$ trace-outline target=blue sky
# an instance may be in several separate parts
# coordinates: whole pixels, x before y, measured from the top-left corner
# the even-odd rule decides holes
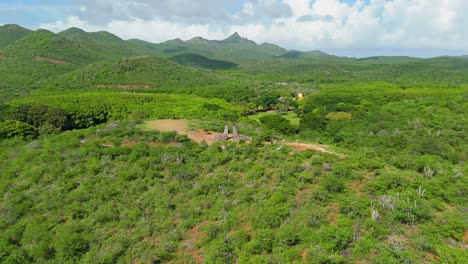
[[[88,31],[107,30],[125,39],[137,38],[153,42],[159,42],[178,37],[186,39],[197,36],[213,39],[222,39],[237,31],[242,35],[259,43],[266,42],[275,43],[290,49],[305,50],[322,49],[349,56],[382,55],[411,55],[423,57],[448,54],[453,55],[468,53],[468,19],[465,15],[468,11],[468,0],[197,0],[127,0],[46,0],[42,1],[24,0],[20,1],[0,0],[0,24],[18,24],[31,29],[44,28],[57,32],[72,26],[80,27]]]

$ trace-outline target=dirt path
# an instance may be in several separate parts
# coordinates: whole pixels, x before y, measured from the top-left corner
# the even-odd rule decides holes
[[[54,64],[70,64],[72,63],[60,60],[53,59],[39,56],[35,56],[33,59],[37,61],[43,61],[48,62]]]
[[[0,59],[2,59],[7,58],[2,54],[0,54]]]
[[[188,121],[186,120],[161,119],[159,120],[153,120],[145,122],[146,126],[151,129],[155,129],[161,131],[167,132],[171,131],[175,131],[179,134],[185,134],[192,140],[198,143],[204,141],[209,144],[213,144],[213,137],[219,133],[214,132],[210,131],[206,131],[199,129],[196,131],[192,131],[188,130]]]

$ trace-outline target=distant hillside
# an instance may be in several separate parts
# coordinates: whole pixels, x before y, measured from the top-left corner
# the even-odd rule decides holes
[[[274,58],[275,58],[282,59],[280,58],[289,59],[298,58],[302,56],[302,52],[296,51],[291,51],[289,52],[288,52],[278,56],[274,56]]]
[[[173,62],[163,58],[157,57],[136,57],[134,58],[126,58],[114,60],[109,60],[89,65],[85,67],[61,76],[54,81],[55,86],[60,86],[65,88],[78,87],[117,88],[132,88],[187,87],[209,85],[214,84],[220,81],[220,77],[214,74],[208,72],[181,66]]]
[[[78,67],[73,64],[56,64],[44,61],[37,61],[30,58],[15,58],[7,57],[0,60],[0,86],[2,87],[17,88],[21,90],[24,90],[32,88],[36,88],[39,82],[46,79],[59,76],[65,73],[72,71]]]
[[[106,54],[100,53],[96,46],[91,43],[73,41],[65,37],[58,35],[46,30],[38,30],[30,33],[1,51],[8,57],[13,57],[28,58],[32,59],[36,57],[41,57],[62,61],[68,63],[82,65],[98,61],[106,58]]]
[[[158,49],[157,44],[137,39],[131,39],[126,41],[130,46],[139,47],[137,48],[142,49],[149,53],[154,54],[159,53]]]
[[[220,70],[220,69],[224,70],[233,68],[237,66],[237,64],[227,61],[217,60],[213,60],[198,54],[191,53],[181,54],[170,58],[169,59],[179,64],[194,67],[209,69]]]
[[[7,24],[9,25],[0,26],[0,49],[7,46],[29,34],[31,31],[20,26],[12,24]]]
[[[306,55],[311,56],[334,56],[332,55],[331,55],[325,52],[318,50],[312,50],[314,51],[302,52]]]
[[[307,83],[329,83],[352,82],[369,82],[414,83],[418,82],[447,83],[464,83],[468,82],[468,74],[458,69],[456,70],[450,69],[449,65],[437,64],[433,62],[422,62],[402,63],[398,64],[392,63],[373,64],[361,63],[355,60],[343,61],[343,63],[329,63],[317,61],[313,64],[311,59],[308,64],[306,60],[301,59],[297,62],[293,63],[288,63],[290,60],[284,63],[277,63],[265,64],[263,67],[257,66],[248,67],[241,70],[250,75],[253,74],[260,78],[267,78],[268,80],[285,81],[297,81]]]
[[[425,60],[426,63],[429,63],[435,65],[441,66],[448,69],[455,70],[463,71],[468,74],[468,56],[463,56],[455,57],[443,56],[445,57],[440,57],[428,59]]]
[[[91,43],[95,45],[101,53],[105,53],[108,57],[117,56],[134,56],[154,54],[157,52],[147,43],[143,41],[127,41],[123,40],[115,35],[105,31],[93,32],[86,32],[81,29],[77,28],[71,28],[66,30],[59,33],[59,35],[63,36],[73,41],[84,44]]]
[[[194,53],[205,56],[209,56],[218,59],[223,59],[231,61],[240,62],[246,60],[251,60],[271,58],[274,56],[280,55],[287,52],[286,50],[274,44],[264,43],[260,45],[246,38],[241,37],[237,32],[223,40],[208,40],[201,37],[196,37],[186,41],[178,39],[167,41],[158,45],[160,51],[167,54],[174,53]]]
[[[0,52],[2,55],[0,59],[0,86],[10,89],[15,89],[19,94],[28,89],[36,88],[39,82],[49,78],[58,76],[71,71],[75,69],[86,62],[94,62],[100,56],[91,50],[93,49],[85,49],[68,40],[53,33],[45,30],[31,31],[27,30],[15,25],[2,26],[0,35],[4,36],[6,31],[13,32],[17,40],[12,42]]]
[[[414,62],[419,62],[423,60],[424,59],[410,57],[406,56],[372,56],[374,57],[361,58],[353,59],[359,62],[373,64],[400,64]]]

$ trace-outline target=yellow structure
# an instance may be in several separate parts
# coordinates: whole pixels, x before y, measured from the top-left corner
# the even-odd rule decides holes
[[[303,93],[298,93],[297,96],[297,100],[303,100],[304,98],[304,97]]]

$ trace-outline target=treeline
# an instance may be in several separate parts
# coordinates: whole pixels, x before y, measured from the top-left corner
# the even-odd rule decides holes
[[[100,93],[83,93],[65,94],[54,96],[47,96],[31,97],[12,101],[5,105],[0,105],[2,109],[0,116],[0,138],[18,137],[33,138],[43,134],[57,133],[65,130],[85,128],[112,120],[122,120],[129,119],[137,121],[147,118],[207,118],[224,120],[233,119],[241,113],[241,109],[232,105],[221,99],[207,99],[183,95],[165,95],[110,93]]]
[[[267,64],[258,65],[242,68],[242,72],[259,80],[278,81],[308,83],[323,84],[357,83],[376,82],[402,83],[407,84],[415,84],[423,82],[442,84],[464,84],[468,82],[467,66],[457,67],[447,67],[447,65],[425,62],[368,64],[346,63],[343,62],[333,63],[318,60],[316,61],[295,61],[289,62],[284,61]]]

